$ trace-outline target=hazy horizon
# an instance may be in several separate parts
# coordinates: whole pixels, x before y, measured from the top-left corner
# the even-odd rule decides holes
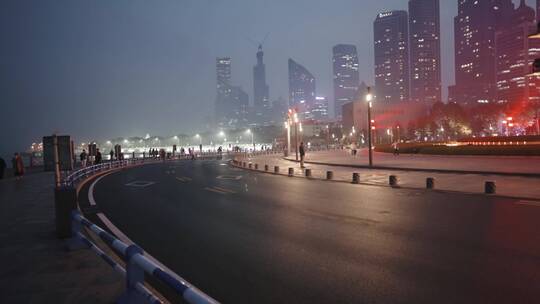
[[[147,134],[170,135],[200,131],[213,112],[215,97],[215,57],[226,56],[232,58],[233,83],[242,87],[253,99],[252,74],[257,46],[248,40],[259,40],[270,33],[264,47],[266,68],[271,100],[288,97],[287,60],[292,58],[310,70],[317,79],[317,93],[332,99],[331,49],[335,44],[348,43],[356,45],[359,53],[360,80],[373,84],[373,20],[380,11],[407,9],[408,0],[382,0],[368,2],[349,0],[320,1],[304,0],[289,1],[279,0],[228,0],[146,1],[142,0],[96,1],[69,1],[7,0],[0,3],[0,94],[2,119],[0,155],[9,156],[12,152],[25,150],[31,143],[55,132],[72,135],[76,141],[102,140],[124,136],[143,136]],[[457,1],[441,1],[441,24],[443,97],[447,95],[447,86],[454,83],[453,18],[457,12]],[[534,1],[528,0],[528,4],[534,7]]]

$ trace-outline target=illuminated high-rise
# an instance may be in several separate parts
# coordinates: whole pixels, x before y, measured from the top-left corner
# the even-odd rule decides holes
[[[289,81],[289,106],[297,109],[298,112],[304,114],[304,118],[311,118],[310,108],[315,105],[316,95],[316,86],[315,77],[303,66],[291,59],[288,60]]]
[[[536,76],[530,76],[533,63],[536,58],[540,58],[540,39],[529,39],[529,35],[536,32],[535,17],[535,13],[534,9],[526,5],[525,1],[521,0],[520,6],[515,11],[511,19],[511,24],[496,34],[496,42],[497,94],[497,103],[520,103],[524,105],[532,101],[540,101],[540,77]]]
[[[409,56],[408,15],[406,11],[391,11],[378,14],[374,23],[375,78],[375,89],[378,102],[396,102],[409,100]]]
[[[449,88],[449,100],[468,105],[490,102],[496,100],[496,69],[495,64],[496,60],[495,37],[496,32],[507,27],[513,14],[514,7],[511,0],[459,0],[458,5],[458,15],[454,18],[455,68],[455,85]]]
[[[440,17],[439,0],[409,0],[409,26],[410,60],[410,101],[427,102],[432,103],[441,101],[441,61],[440,38]]]
[[[340,119],[341,117],[342,106],[347,103],[353,101],[357,98],[359,82],[359,72],[358,55],[356,47],[357,46],[345,44],[340,44],[333,47],[333,74],[334,96],[335,105],[334,109],[336,118]]]
[[[253,97],[254,107],[257,118],[257,123],[264,123],[266,119],[265,120],[265,116],[269,113],[270,108],[269,95],[269,87],[266,82],[266,72],[265,65],[263,61],[264,53],[262,49],[262,45],[259,45],[258,51],[256,55],[257,59],[257,63],[253,69],[253,79],[254,93]]]

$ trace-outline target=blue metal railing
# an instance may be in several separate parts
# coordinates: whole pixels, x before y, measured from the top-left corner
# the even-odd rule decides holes
[[[91,249],[96,253],[115,270],[125,276],[126,280],[126,290],[119,300],[119,303],[161,303],[163,302],[144,286],[145,279],[145,275],[149,275],[163,283],[184,299],[187,303],[194,304],[216,304],[218,302],[196,288],[183,279],[177,279],[179,276],[162,268],[146,256],[141,248],[136,245],[128,245],[113,236],[88,220],[81,215],[79,211],[72,212],[72,226],[74,239],[70,243],[82,245]],[[83,227],[87,228],[113,249],[127,264],[126,270],[112,258],[106,254],[87,238],[82,232]]]

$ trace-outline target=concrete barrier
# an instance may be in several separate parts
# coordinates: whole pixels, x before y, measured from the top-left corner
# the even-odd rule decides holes
[[[310,169],[305,169],[305,176],[309,178],[312,177],[312,170]]]
[[[398,185],[398,180],[397,176],[393,175],[390,175],[389,178],[389,185],[393,187]]]
[[[332,180],[334,175],[333,171],[327,171],[326,174],[326,179],[328,180]]]
[[[493,181],[486,181],[485,184],[485,194],[496,194],[496,183]]]
[[[426,179],[426,189],[434,189],[435,187],[435,179],[430,177]]]
[[[360,177],[359,173],[353,173],[352,176],[352,183],[355,184],[359,184],[360,182]]]
[[[288,171],[288,176],[291,177],[294,175],[294,168],[289,168]]]

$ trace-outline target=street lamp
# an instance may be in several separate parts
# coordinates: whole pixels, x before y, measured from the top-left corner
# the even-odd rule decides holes
[[[298,114],[295,112],[293,116],[293,119],[295,127],[295,149],[296,161],[300,160],[299,159],[298,150],[298,125],[299,121]]]
[[[251,135],[251,143],[253,147],[255,146],[254,143],[254,135],[253,133],[249,128],[246,132],[246,133]]]
[[[367,104],[368,102],[368,109],[367,113],[368,129],[369,129],[368,133],[368,137],[369,157],[369,166],[372,167],[373,165],[372,144],[372,125],[371,112],[373,96],[371,93],[371,87],[368,87],[367,89],[366,100]]]

